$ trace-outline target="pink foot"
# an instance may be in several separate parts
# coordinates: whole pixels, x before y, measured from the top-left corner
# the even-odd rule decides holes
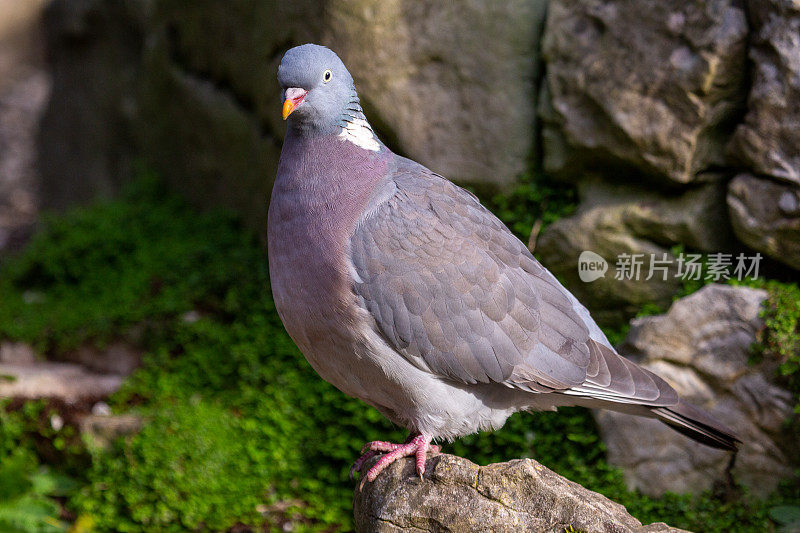
[[[366,476],[368,481],[374,481],[381,472],[394,461],[405,456],[414,455],[416,459],[416,470],[421,479],[424,474],[426,455],[429,450],[438,454],[440,446],[429,444],[432,437],[418,434],[402,445],[380,441],[368,442],[362,449],[363,455],[355,462],[350,472],[351,479],[354,472],[360,471],[366,461],[378,453],[386,453],[368,472]]]

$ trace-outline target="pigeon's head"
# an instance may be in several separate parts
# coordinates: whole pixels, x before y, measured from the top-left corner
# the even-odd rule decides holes
[[[278,70],[278,80],[282,89],[283,106],[282,113],[284,121],[291,117],[290,122],[307,129],[322,131],[331,130],[339,125],[343,114],[351,102],[358,102],[352,77],[338,56],[328,48],[313,44],[306,44],[292,48],[285,53]]]

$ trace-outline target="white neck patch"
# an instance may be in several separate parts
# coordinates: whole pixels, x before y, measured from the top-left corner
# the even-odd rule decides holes
[[[352,118],[347,121],[338,136],[350,142],[363,149],[374,151],[380,150],[380,145],[370,125],[365,119],[359,118]]]

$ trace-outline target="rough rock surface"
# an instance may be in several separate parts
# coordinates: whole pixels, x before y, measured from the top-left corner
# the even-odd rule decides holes
[[[720,180],[708,178],[708,183],[692,188],[683,193],[667,196],[639,187],[615,185],[595,180],[581,182],[579,189],[581,203],[576,214],[558,221],[547,228],[538,239],[537,252],[543,264],[565,281],[569,289],[592,311],[599,322],[612,325],[633,316],[644,303],[653,302],[666,306],[680,286],[680,279],[676,278],[678,262],[668,250],[673,244],[683,243],[692,249],[711,252],[729,249],[735,243],[724,204],[725,186]],[[581,281],[578,270],[579,255],[586,250],[600,254],[609,264],[605,276],[589,283]],[[623,254],[643,254],[639,279],[622,279],[617,258]],[[654,263],[653,275],[649,278],[652,253],[658,262],[666,256],[669,266],[666,276],[657,268],[665,263]]]
[[[328,2],[333,34],[328,43],[339,51],[356,79],[370,118],[385,130],[403,153],[458,182],[508,184],[524,170],[533,145],[535,108],[539,65],[537,50],[547,0],[533,0],[450,2],[376,2],[372,0],[338,1]]]
[[[130,414],[120,415],[104,415],[90,414],[79,418],[79,428],[81,433],[91,446],[108,449],[117,438],[136,433],[141,429],[144,423],[143,419],[138,416]]]
[[[657,0],[619,0],[611,2],[599,0],[555,0],[550,4],[542,48],[547,67],[546,80],[547,95],[542,101],[544,156],[545,170],[574,180],[586,168],[621,167],[632,168],[665,182],[688,183],[698,179],[698,173],[722,162],[730,126],[743,102],[747,31],[746,15],[735,0],[710,0],[702,2],[664,2]]]
[[[0,346],[0,398],[36,399],[43,398],[60,400],[68,405],[91,405],[96,401],[107,397],[118,390],[124,378],[137,366],[141,356],[137,350],[114,343],[104,352],[93,351],[88,348],[81,348],[78,352],[91,362],[92,369],[73,363],[44,361],[39,359],[32,347],[24,343],[1,341]]]
[[[130,165],[133,158],[134,145],[131,130],[131,122],[136,112],[135,98],[141,36],[137,31],[136,2],[81,0],[55,0],[47,4],[43,20],[47,49],[48,67],[52,80],[51,97],[42,118],[38,137],[42,208],[60,209],[98,197],[111,197],[130,177]]]
[[[0,363],[0,398],[16,398],[27,399],[52,398],[61,400],[68,404],[78,404],[107,397],[120,388],[123,377],[119,375],[101,374],[93,373],[78,365],[67,363],[37,362],[33,364]]]
[[[15,0],[0,0],[0,255],[5,250],[14,250],[23,244],[35,225],[39,208],[37,189],[39,182],[36,164],[38,156],[35,143],[40,117],[46,104],[50,89],[50,78],[44,67],[44,47],[38,20],[44,2],[40,0],[22,2]]]
[[[59,360],[79,364],[91,371],[106,374],[117,374],[125,376],[130,375],[135,370],[141,366],[142,356],[142,351],[129,342],[123,341],[113,341],[101,349],[90,345],[83,345],[72,351],[59,354]]]
[[[749,55],[752,63],[752,86],[743,123],[737,128],[731,148],[732,154],[749,166],[757,174],[763,174],[800,185],[800,70],[800,2],[788,0],[748,0],[748,7],[752,24],[755,29],[752,35]]]
[[[761,178],[748,174],[740,174],[730,183],[727,201],[734,230],[738,238],[747,245],[795,268],[800,270],[800,186]],[[800,152],[800,143],[797,148]]]
[[[681,532],[662,523],[643,526],[620,505],[562,477],[531,459],[516,460],[481,467],[463,458],[442,454],[428,459],[426,473],[422,481],[416,476],[412,460],[408,458],[395,462],[372,483],[362,480],[356,489],[354,507],[357,532],[435,531],[440,532],[562,532],[571,525],[576,531],[607,532]]]
[[[200,205],[224,205],[239,210],[256,228],[265,224],[264,203],[271,189],[284,130],[275,73],[281,56],[291,46],[311,41],[325,43],[339,52],[357,80],[364,105],[374,126],[391,147],[460,182],[509,184],[525,167],[533,146],[538,67],[538,45],[546,0],[517,0],[501,3],[485,0],[466,3],[345,1],[341,0],[283,2],[250,0],[235,3],[174,1],[56,0],[48,10],[47,27],[55,77],[54,93],[41,138],[47,152],[43,166],[47,204],[55,207],[114,192],[127,177],[124,168],[135,147],[179,190]]]
[[[709,0],[675,3],[652,0],[514,0],[510,2],[479,0],[457,4],[426,1],[325,0],[212,2],[180,0],[53,0],[47,9],[48,54],[54,86],[39,136],[43,207],[56,208],[115,193],[130,176],[130,163],[137,153],[196,204],[235,208],[253,227],[262,229],[284,128],[280,117],[275,71],[283,51],[295,44],[316,41],[336,48],[356,76],[363,103],[376,129],[390,147],[459,182],[509,184],[521,170],[540,166],[553,176],[579,182],[592,175],[607,183],[625,183],[641,191],[641,203],[673,204],[674,196],[700,194],[689,187],[728,180],[736,172],[794,183],[800,181],[800,113],[794,101],[800,100],[800,6],[789,0]],[[624,232],[615,232],[620,218],[581,208],[583,218],[565,223],[583,244],[599,243],[615,253],[661,253],[676,241],[701,251],[718,252],[744,248],[729,244],[728,222],[716,236],[710,223],[681,227],[668,216],[627,213]],[[772,240],[791,242],[794,214],[775,221],[766,213],[747,230],[740,219],[736,234],[745,244],[774,255]],[[621,304],[632,309],[651,296],[662,301],[674,288],[667,287],[636,288]],[[609,301],[602,281],[576,290],[597,301]],[[771,209],[771,199],[750,199],[744,208],[748,216]],[[713,204],[702,203],[716,216],[726,208],[725,197],[717,195]],[[566,248],[556,261],[575,264]],[[775,222],[782,237],[769,234]],[[12,0],[0,0],[0,5],[20,5]]]
[[[767,365],[748,365],[749,347],[755,340],[755,332],[764,325],[758,315],[766,291],[742,287],[712,284],[674,303],[667,314],[642,318],[633,321],[631,330],[620,351],[663,377],[688,401],[706,409],[721,422],[732,428],[743,441],[732,472],[736,480],[760,495],[767,495],[791,469],[786,464],[791,448],[781,433],[783,424],[792,412],[792,394],[772,384],[775,368]],[[715,482],[725,481],[730,454],[698,444],[657,421],[598,410],[596,414],[610,462],[623,468],[629,485],[650,495],[659,495],[666,491],[697,492],[710,488]]]

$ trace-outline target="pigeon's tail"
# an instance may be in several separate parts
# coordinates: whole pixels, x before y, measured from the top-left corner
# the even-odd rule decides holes
[[[734,435],[732,431],[719,423],[706,413],[681,399],[677,405],[666,407],[657,407],[651,408],[651,412],[660,420],[677,431],[699,442],[715,448],[736,451],[741,442],[739,438]]]

